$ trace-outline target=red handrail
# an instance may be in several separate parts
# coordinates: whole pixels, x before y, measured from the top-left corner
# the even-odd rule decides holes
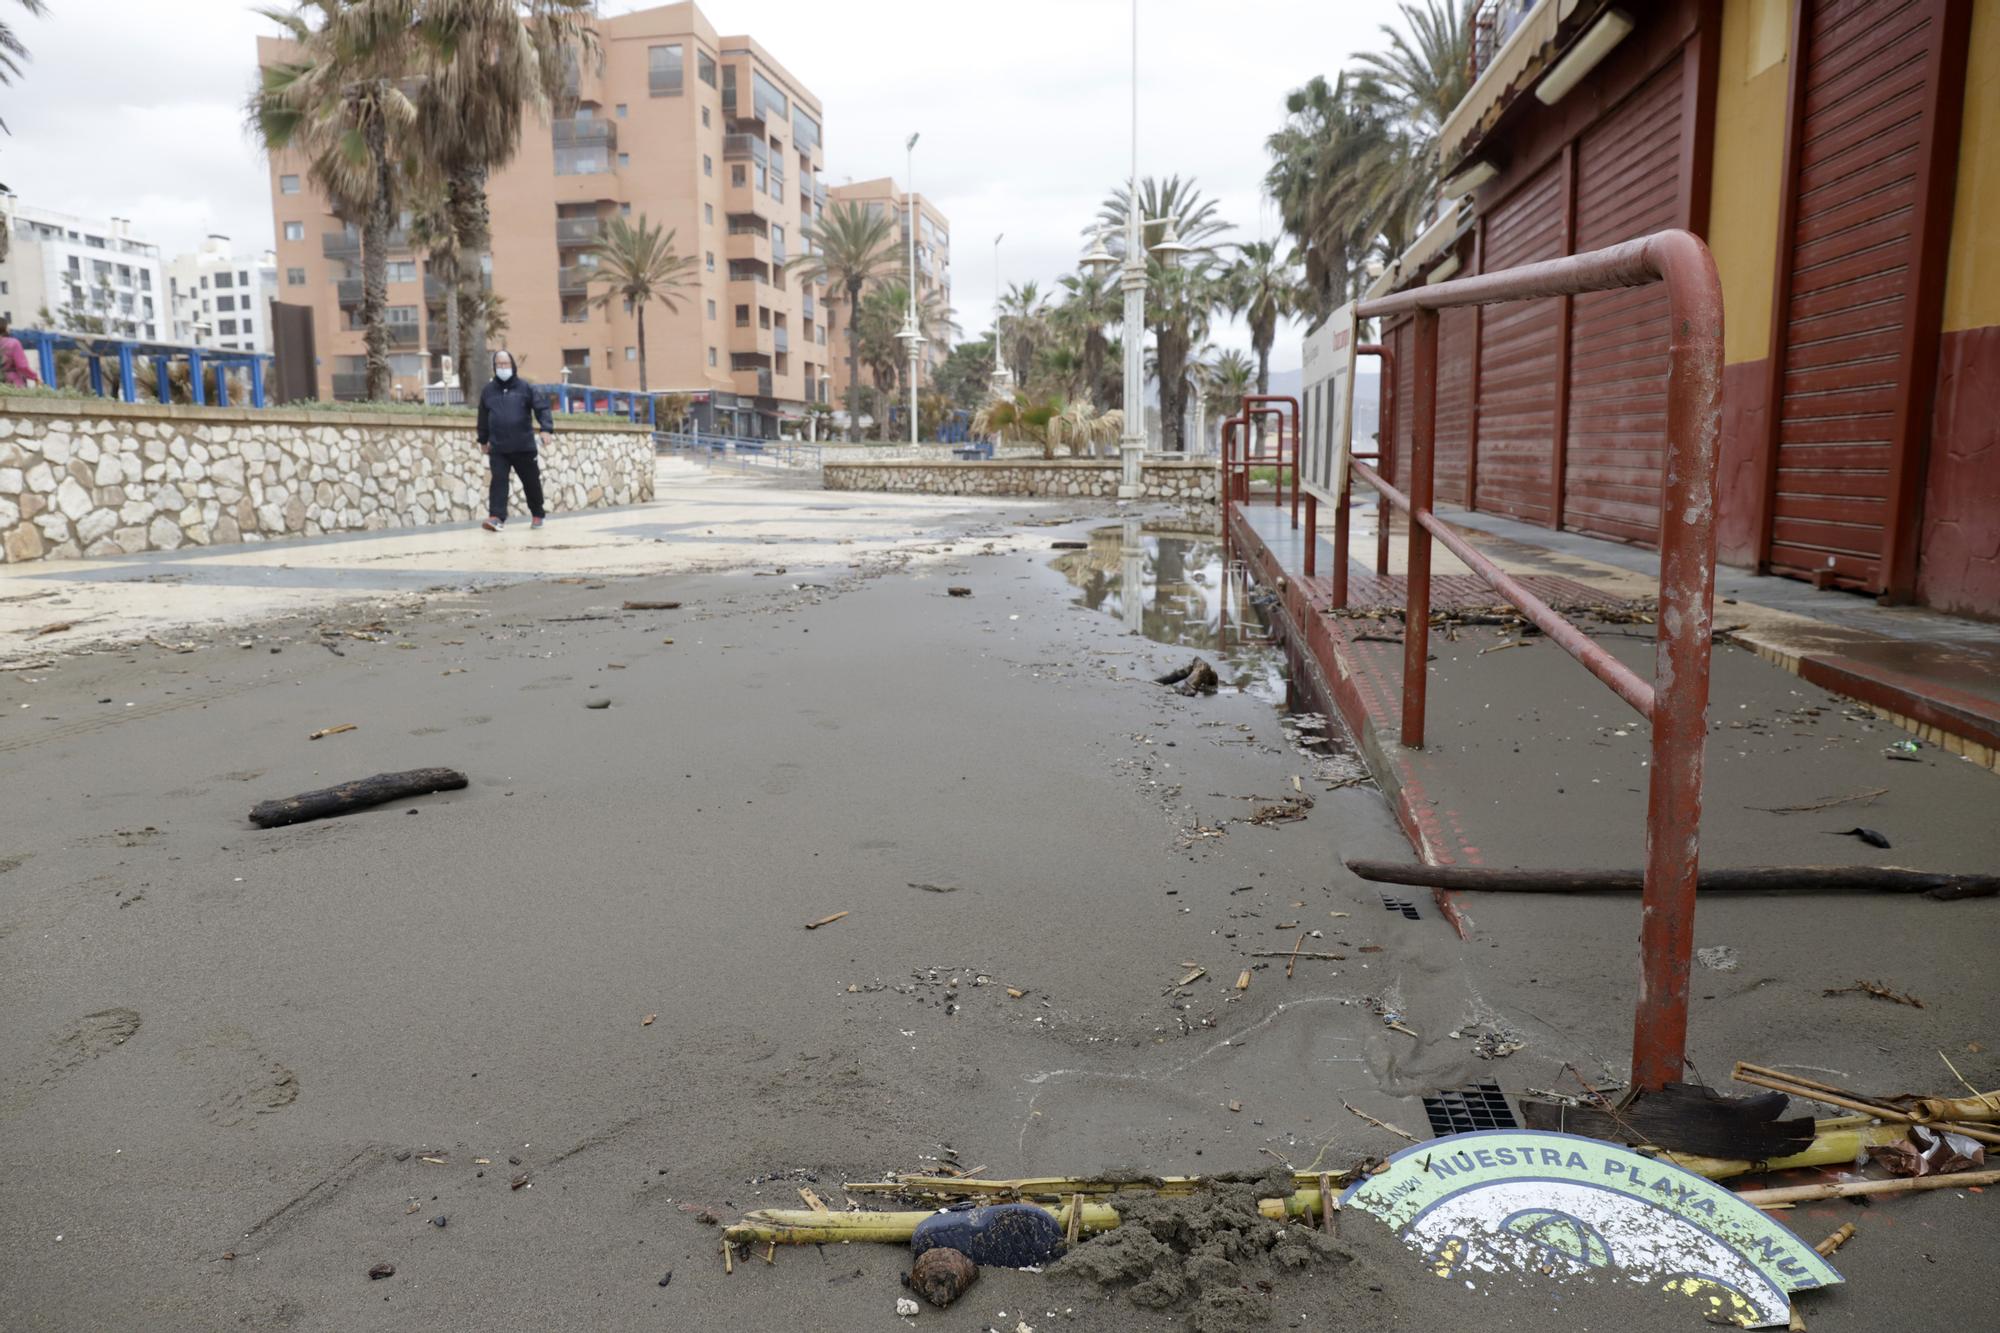
[[[1290,436],[1292,445],[1289,457],[1292,478],[1291,525],[1295,530],[1299,525],[1299,450],[1301,419],[1300,401],[1294,396],[1266,394],[1245,394],[1242,399],[1242,415],[1246,420],[1268,415],[1277,415],[1279,419],[1277,469],[1274,484],[1279,494],[1275,502],[1281,506],[1287,455],[1285,448],[1285,417],[1280,407],[1289,409],[1291,426]]]
[[[1705,245],[1691,233],[1674,229],[1592,252],[1422,287],[1357,304],[1356,318],[1414,315],[1413,426],[1406,495],[1359,459],[1350,459],[1350,474],[1409,517],[1404,638],[1402,742],[1415,749],[1424,745],[1432,537],[1442,543],[1650,722],[1652,735],[1641,934],[1642,981],[1635,1019],[1633,1082],[1651,1090],[1683,1076],[1693,933],[1714,579],[1717,444],[1719,440],[1723,305],[1715,265]],[[1653,680],[1645,681],[1480,553],[1433,513],[1439,310],[1657,283],[1666,283],[1670,318],[1657,643]],[[1345,543],[1337,543],[1334,606],[1345,606]]]

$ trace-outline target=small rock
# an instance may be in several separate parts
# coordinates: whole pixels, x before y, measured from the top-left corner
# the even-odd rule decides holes
[[[908,1286],[936,1308],[946,1308],[959,1298],[978,1277],[979,1269],[962,1251],[948,1247],[936,1247],[917,1256],[907,1280]]]
[[[920,1308],[915,1300],[907,1298],[898,1298],[895,1305],[895,1312],[898,1316],[911,1317],[918,1315]]]
[[[441,1214],[430,1219],[431,1225],[437,1228],[442,1229],[448,1225],[448,1216]]]
[[[1734,950],[1729,946],[1713,946],[1696,950],[1696,958],[1703,966],[1713,970],[1726,972],[1738,970],[1739,960]]]
[[[966,586],[954,585],[948,587],[948,595],[952,597],[970,597],[972,594],[972,589]]]
[[[392,1263],[382,1262],[374,1265],[368,1271],[368,1275],[371,1280],[380,1280],[395,1275],[396,1269]]]
[[[673,1274],[672,1270],[668,1270],[659,1281],[657,1285],[663,1288],[669,1286],[673,1278]]]
[[[588,701],[584,704],[587,709],[598,710],[608,709],[610,706],[610,699],[597,699]]]

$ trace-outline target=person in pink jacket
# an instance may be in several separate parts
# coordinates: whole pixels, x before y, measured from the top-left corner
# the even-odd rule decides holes
[[[8,386],[17,387],[40,383],[39,377],[30,361],[20,340],[12,336],[9,321],[0,317],[0,377]]]

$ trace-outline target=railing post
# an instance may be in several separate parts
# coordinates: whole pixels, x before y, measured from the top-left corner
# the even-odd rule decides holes
[[[216,363],[217,380],[216,393],[216,406],[221,407],[229,406],[227,377],[229,366],[227,361],[218,359]]]
[[[1296,531],[1300,525],[1300,501],[1301,423],[1298,409],[1295,405],[1292,410],[1291,455],[1291,474],[1292,484],[1291,507],[1291,527]],[[1280,416],[1281,432],[1284,418]]]
[[[1662,492],[1659,612],[1641,933],[1642,989],[1635,1019],[1633,1084],[1649,1091],[1682,1078],[1698,871],[1698,846],[1710,663],[1722,358],[1723,303],[1713,260],[1699,241],[1685,233],[1668,233],[1648,246],[1669,291],[1669,322],[1665,470]]]
[[[250,363],[251,375],[251,398],[252,406],[260,409],[266,406],[265,392],[264,359],[261,355],[252,359]]]
[[[45,335],[36,341],[41,380],[45,386],[55,387],[57,371],[53,339]]]
[[[1436,400],[1438,316],[1434,310],[1419,310],[1414,317],[1413,410],[1413,439],[1406,494],[1410,505],[1406,578],[1406,603],[1401,741],[1408,748],[1420,748],[1424,745],[1430,601],[1431,535],[1420,519],[1429,513],[1433,496],[1432,472]]]
[[[101,358],[94,352],[87,357],[89,383],[93,394],[97,396],[102,396],[104,392]]]
[[[1346,610],[1349,595],[1347,550],[1351,535],[1351,513],[1352,463],[1350,459],[1337,481],[1337,495],[1335,513],[1331,608],[1335,610]],[[1312,511],[1308,508],[1309,520]]]
[[[157,355],[151,358],[154,366],[156,379],[156,397],[161,404],[171,403],[171,386],[169,376],[169,359],[163,355]]]
[[[1307,494],[1305,498],[1305,536],[1304,573],[1309,579],[1316,575],[1317,501],[1313,495]]]
[[[189,358],[191,385],[191,402],[195,405],[206,405],[206,392],[204,383],[202,357],[200,351],[190,349]]]
[[[136,386],[134,374],[134,356],[131,344],[120,344],[118,349],[119,365],[119,397],[122,402],[136,402]]]

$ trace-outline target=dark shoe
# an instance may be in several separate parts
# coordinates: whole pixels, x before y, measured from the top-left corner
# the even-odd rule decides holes
[[[531,529],[539,529],[543,527],[545,516],[537,515],[531,519]]]
[[[481,526],[484,530],[497,533],[502,531],[504,527],[504,519],[490,516],[483,521]]]

